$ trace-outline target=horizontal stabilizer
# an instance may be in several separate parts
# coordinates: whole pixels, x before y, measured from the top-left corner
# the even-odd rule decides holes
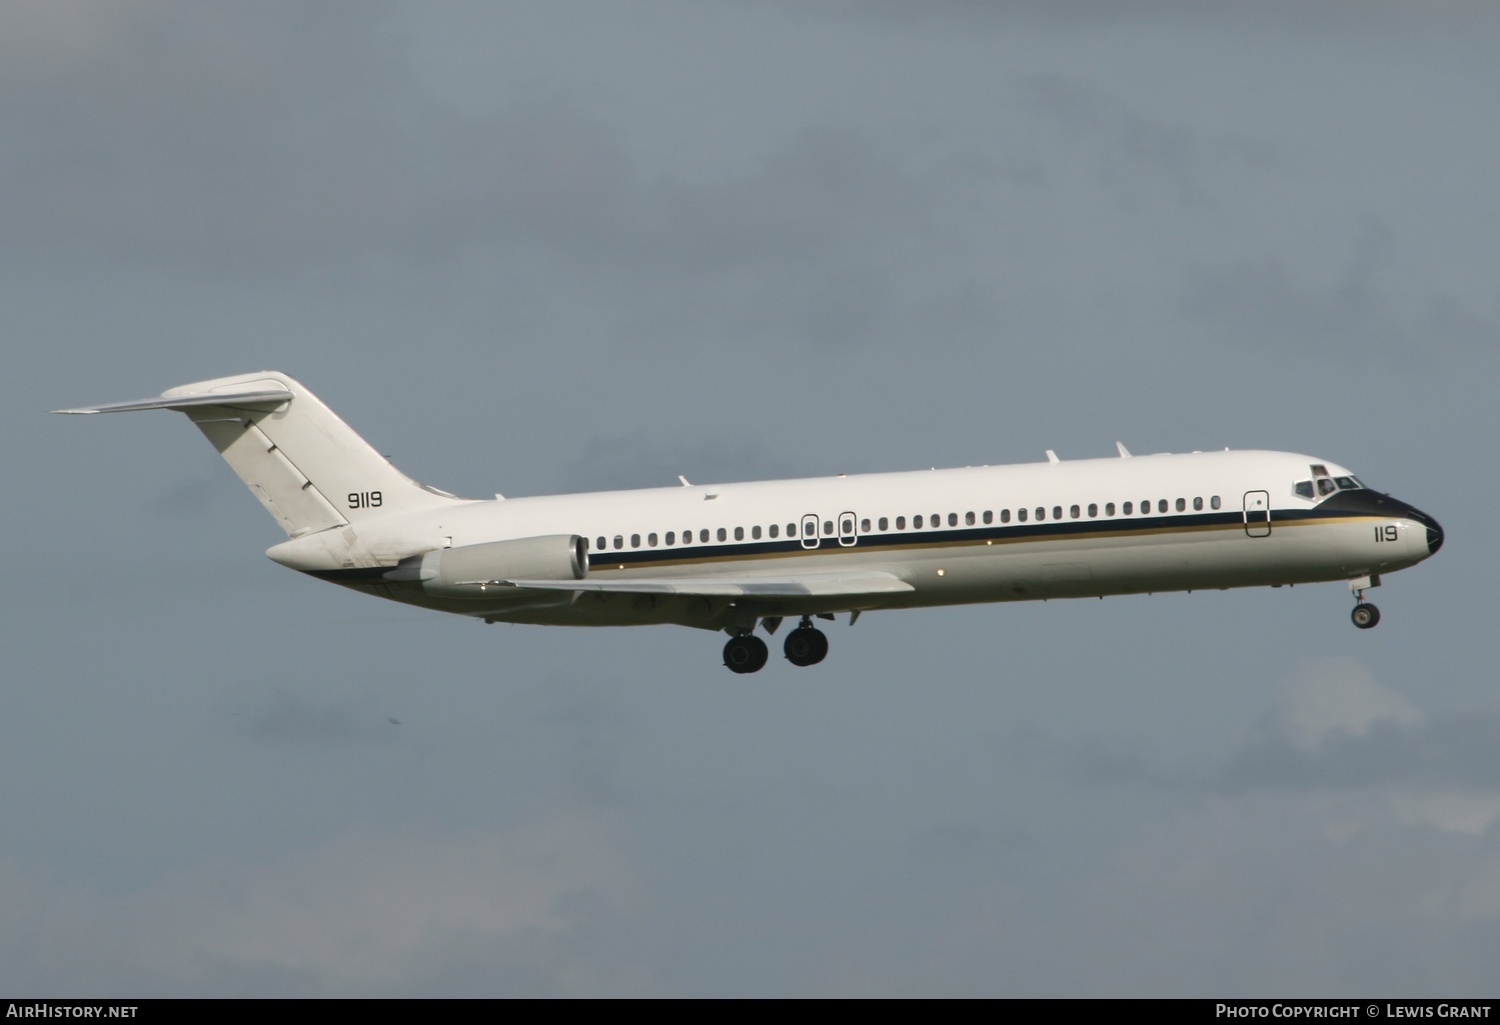
[[[346,568],[376,566],[377,560],[358,540],[356,527],[383,517],[443,507],[459,501],[452,496],[420,485],[405,476],[298,381],[278,371],[263,371],[194,382],[171,388],[154,398],[57,410],[53,412],[80,415],[160,409],[182,412],[205,437],[289,537],[295,539],[340,527],[352,528],[350,533],[338,535],[336,558],[321,540],[314,547],[318,559],[331,558]]]
[[[89,414],[160,409],[183,411],[195,407],[216,406],[270,408],[292,401],[293,394],[290,390],[273,382],[265,382],[263,386],[248,390],[168,395],[147,399],[78,408],[51,410],[55,413],[84,415]]]
[[[889,572],[863,572],[807,574],[784,578],[747,576],[706,576],[602,580],[591,577],[581,580],[528,580],[496,581],[501,584],[525,589],[648,595],[767,598],[838,597],[909,592],[914,588]]]

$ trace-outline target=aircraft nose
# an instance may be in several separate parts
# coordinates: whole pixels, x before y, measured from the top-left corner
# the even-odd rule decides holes
[[[1425,523],[1429,555],[1436,553],[1442,545],[1444,540],[1444,532],[1438,523],[1429,517]]]

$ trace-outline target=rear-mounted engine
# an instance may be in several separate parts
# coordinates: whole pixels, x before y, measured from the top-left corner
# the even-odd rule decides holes
[[[451,597],[476,598],[490,596],[510,582],[521,580],[581,580],[588,573],[588,551],[585,539],[577,535],[548,535],[435,550],[406,560],[387,576],[392,579],[417,579],[427,593]]]

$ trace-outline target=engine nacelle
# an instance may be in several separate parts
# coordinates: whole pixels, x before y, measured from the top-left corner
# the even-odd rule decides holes
[[[421,557],[417,575],[423,588],[430,593],[455,597],[476,598],[496,594],[498,581],[583,579],[588,572],[588,552],[586,539],[576,535],[549,535],[434,550]]]

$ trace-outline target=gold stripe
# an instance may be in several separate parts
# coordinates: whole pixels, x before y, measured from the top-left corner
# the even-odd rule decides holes
[[[706,555],[674,560],[653,560],[649,564],[632,566],[610,565],[590,566],[590,572],[632,569],[638,570],[700,565],[704,563],[731,563],[834,554],[840,552],[861,552],[867,555],[890,552],[906,552],[1040,543],[1224,531],[1244,531],[1248,525],[1244,522],[1121,530],[1107,530],[1051,536],[1033,536],[940,542],[916,542],[861,549],[856,546],[839,546],[791,551],[726,555]],[[1357,522],[1385,522],[1389,517],[1370,515],[1352,515],[1336,517],[1271,522],[1272,528],[1281,530],[1299,526],[1319,526]],[[860,536],[885,537],[893,536],[888,534],[873,534]],[[654,552],[669,551],[659,548],[646,550]],[[601,556],[612,554],[602,551]]]

